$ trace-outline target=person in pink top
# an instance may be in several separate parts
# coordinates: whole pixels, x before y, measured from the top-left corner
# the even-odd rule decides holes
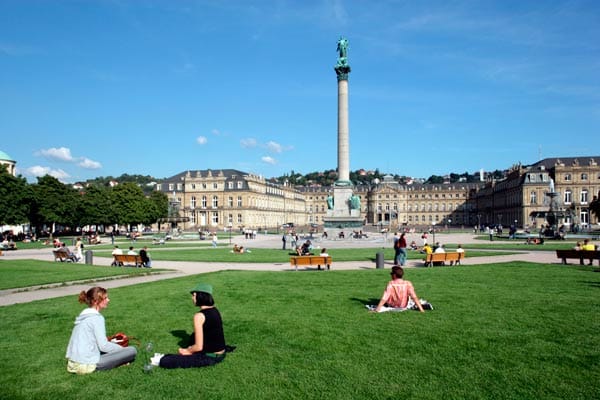
[[[403,271],[402,267],[394,266],[391,271],[392,280],[388,284],[379,303],[374,311],[377,312],[381,312],[385,304],[389,307],[404,309],[408,306],[409,298],[413,301],[420,312],[425,312],[420,301],[415,292],[413,285],[410,281],[403,280]]]

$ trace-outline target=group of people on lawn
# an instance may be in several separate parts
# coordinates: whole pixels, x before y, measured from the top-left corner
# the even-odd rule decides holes
[[[88,306],[76,317],[66,352],[67,364],[67,371],[76,374],[87,374],[97,371],[107,370],[133,362],[137,354],[137,349],[133,346],[126,345],[122,346],[110,340],[107,336],[104,317],[100,312],[107,307],[110,301],[107,290],[101,287],[93,287],[86,291],[81,291],[78,296],[78,301]],[[213,288],[208,284],[199,284],[190,291],[192,303],[200,309],[194,316],[193,321],[194,330],[189,340],[189,346],[180,348],[177,354],[164,354],[155,353],[151,360],[152,365],[168,368],[185,368],[211,366],[223,361],[227,350],[232,352],[233,348],[226,345],[223,330],[221,314],[215,306],[212,294]]]
[[[108,291],[101,287],[94,287],[86,291],[79,292],[78,301],[87,305],[75,320],[75,324],[66,351],[68,373],[83,374],[110,369],[133,362],[137,354],[137,349],[133,346],[124,347],[110,341],[106,334],[105,321],[101,313],[109,304]],[[221,314],[215,306],[212,285],[201,283],[190,291],[192,303],[200,309],[193,317],[194,330],[190,337],[189,346],[179,348],[177,354],[162,354],[156,352],[150,364],[164,368],[186,368],[212,366],[223,361],[227,353],[233,351],[234,347],[226,345]],[[401,311],[412,309],[422,312],[426,309],[432,309],[430,304],[419,299],[411,282],[403,279],[404,271],[401,266],[397,265],[391,268],[391,277],[378,304],[366,307],[372,312]],[[312,246],[308,240],[297,251],[301,254],[310,253]],[[123,254],[116,245],[113,254]],[[327,250],[323,248],[320,255],[327,256]],[[135,252],[131,246],[129,252]],[[238,252],[244,252],[242,247]]]
[[[97,371],[107,370],[133,362],[137,355],[137,348],[127,345],[122,346],[110,340],[107,336],[104,317],[101,313],[110,303],[107,289],[97,286],[85,291],[81,291],[78,296],[78,301],[88,306],[76,317],[66,352],[67,371],[76,374],[87,374]],[[194,330],[190,337],[188,346],[179,348],[177,354],[165,354],[155,353],[151,360],[151,365],[165,368],[187,368],[211,366],[224,361],[227,352],[233,351],[236,347],[226,346],[223,324],[220,312],[215,306],[212,285],[200,283],[190,291],[192,303],[200,309],[193,317]],[[404,270],[399,266],[394,266],[391,271],[391,280],[387,285],[378,306],[367,306],[371,312],[398,311],[413,309],[423,312],[425,308],[416,294],[412,282],[403,279]]]

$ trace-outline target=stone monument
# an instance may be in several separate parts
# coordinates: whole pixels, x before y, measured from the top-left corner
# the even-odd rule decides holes
[[[342,37],[338,41],[337,46],[338,58],[334,69],[337,75],[338,89],[338,168],[338,180],[334,183],[333,192],[327,197],[327,214],[324,220],[324,226],[331,229],[362,228],[364,219],[361,217],[360,198],[353,193],[354,186],[349,177],[349,135],[348,112],[348,76],[351,70],[348,61],[348,40]]]

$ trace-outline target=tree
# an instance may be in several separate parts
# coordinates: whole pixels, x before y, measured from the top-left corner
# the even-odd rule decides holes
[[[32,192],[25,179],[21,177],[16,177],[6,171],[6,166],[0,169],[0,210],[3,210],[0,214],[0,225],[17,225],[27,223],[32,199]]]
[[[157,191],[153,191],[147,199],[150,204],[149,211],[147,218],[143,223],[147,224],[151,224],[157,222],[160,218],[164,218],[168,216],[168,198],[166,194],[162,192]]]
[[[433,184],[441,184],[444,182],[444,178],[442,176],[432,175],[427,179],[426,183]]]
[[[105,186],[91,185],[86,188],[86,189],[81,198],[82,219],[80,220],[81,226],[90,225],[100,225],[102,226],[109,225],[115,222],[115,215],[112,203],[111,202],[111,189]]]
[[[136,183],[126,183],[117,185],[113,188],[111,197],[113,206],[114,206],[115,219],[118,224],[127,225],[142,223],[146,220],[144,214],[148,212],[148,208],[144,194],[141,188]]]
[[[73,227],[79,223],[77,216],[79,198],[77,191],[62,183],[53,177],[47,175],[42,177],[38,178],[38,183],[32,186],[34,198],[30,214],[30,221],[39,228],[43,225],[51,225],[54,231],[56,224]]]

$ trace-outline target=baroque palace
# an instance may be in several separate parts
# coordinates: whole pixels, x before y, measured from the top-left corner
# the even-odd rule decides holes
[[[405,227],[421,228],[435,226],[515,225],[519,227],[539,227],[543,225],[553,196],[558,223],[583,229],[598,222],[598,217],[589,212],[589,204],[600,192],[600,168],[596,160],[600,160],[600,156],[586,157],[547,158],[529,166],[517,165],[510,168],[503,179],[472,183],[419,184],[400,184],[388,176],[381,181],[355,187],[353,192],[361,198],[360,206],[365,225],[394,229]],[[312,224],[321,225],[327,212],[327,199],[332,187],[295,187],[268,182],[264,177],[232,169],[208,169],[183,172],[158,183],[156,189],[169,195],[171,201],[178,203],[181,217],[187,220],[179,225],[183,230],[239,228],[260,229],[278,227],[288,222],[300,227]]]

